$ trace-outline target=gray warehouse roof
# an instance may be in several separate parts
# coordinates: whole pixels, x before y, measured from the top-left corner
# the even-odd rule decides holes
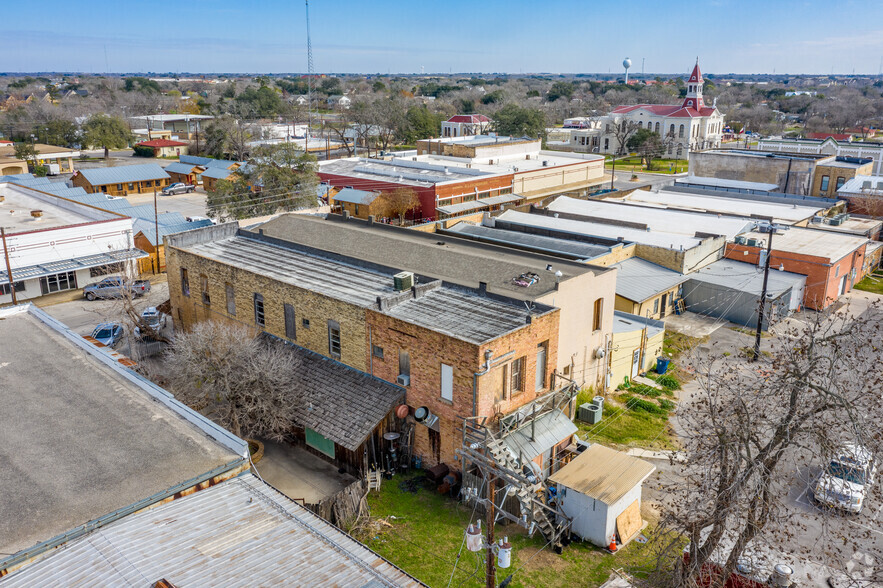
[[[616,294],[628,299],[639,303],[668,291],[687,280],[688,276],[639,258],[631,258],[611,266],[618,269],[616,281]]]
[[[763,269],[751,264],[725,258],[714,262],[689,275],[689,279],[731,288],[759,296],[762,292],[763,276]],[[790,272],[781,271],[771,266],[768,283],[768,294],[777,297],[790,288],[799,288],[806,280],[806,276]]]
[[[93,186],[134,182],[162,179],[168,179],[170,176],[164,171],[162,167],[154,163],[149,164],[129,165],[114,167],[83,169],[77,171]]]
[[[152,586],[161,578],[176,586],[277,586],[297,584],[303,586],[422,586],[419,582],[335,527],[251,475],[246,474],[146,511],[135,514],[84,537],[0,580],[3,587],[60,586]]]
[[[119,364],[115,359],[29,304],[1,310],[0,340],[16,344],[4,344],[0,374],[0,460],[6,473],[0,477],[0,570],[4,569],[3,554],[13,554],[69,531],[88,522],[231,463],[239,462],[246,451],[244,442],[174,400],[172,395]]]
[[[500,244],[537,252],[564,256],[574,259],[589,260],[609,253],[614,248],[622,247],[622,243],[612,246],[601,245],[526,233],[472,224],[467,222],[460,222],[449,229],[438,231],[443,234],[450,234],[483,242]]]

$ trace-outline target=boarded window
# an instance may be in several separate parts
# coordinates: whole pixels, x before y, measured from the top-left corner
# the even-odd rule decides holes
[[[227,314],[235,316],[236,312],[235,301],[234,289],[232,283],[226,283],[225,286],[226,300]]]
[[[264,300],[262,295],[255,293],[254,296],[254,307],[255,323],[260,326],[265,326],[265,317]]]
[[[333,441],[313,430],[309,428],[305,428],[305,440],[307,445],[315,449],[332,458],[335,458],[335,446]]]
[[[285,337],[292,340],[296,339],[296,330],[295,311],[293,305],[286,303],[283,305],[285,325]]]
[[[599,298],[595,300],[593,310],[593,331],[601,330],[602,326],[603,306],[603,298]]]
[[[443,363],[441,365],[441,398],[448,401],[453,401],[453,367]]]
[[[382,359],[384,359],[384,351],[382,347],[373,344],[372,349],[372,355],[377,358]]]
[[[523,382],[524,358],[520,358],[513,361],[510,366],[510,395],[515,395],[523,391]]]
[[[404,375],[410,377],[410,360],[409,353],[405,351],[399,351],[399,375]]]
[[[339,323],[335,321],[329,320],[328,323],[328,332],[329,354],[336,357],[340,357],[341,353],[341,335]]]

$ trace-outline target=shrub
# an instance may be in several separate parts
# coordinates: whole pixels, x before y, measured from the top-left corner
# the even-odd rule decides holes
[[[35,176],[40,177],[44,177],[48,175],[48,167],[38,165],[33,168],[33,172]]]
[[[672,401],[663,398],[659,400],[659,404],[661,408],[667,411],[674,409],[675,405]]]
[[[660,396],[662,392],[658,389],[644,384],[636,383],[638,384],[632,384],[630,390],[639,394],[649,397],[654,398]]]
[[[579,406],[586,403],[592,403],[594,396],[595,396],[593,388],[586,388],[580,390],[577,395],[577,400],[576,405]]]
[[[133,148],[133,155],[139,157],[154,157],[154,152],[153,148],[135,145]]]
[[[653,402],[626,395],[620,398],[625,402],[626,407],[630,410],[636,411],[640,411],[652,414],[661,415],[666,415],[667,411],[655,403]]]
[[[669,374],[665,374],[657,377],[656,382],[663,387],[669,390],[679,390],[681,386],[677,379],[673,376]]]

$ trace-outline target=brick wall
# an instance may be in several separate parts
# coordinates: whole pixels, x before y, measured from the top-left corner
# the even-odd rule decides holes
[[[178,324],[186,329],[200,320],[231,320],[256,328],[254,306],[254,293],[262,294],[264,301],[265,323],[263,330],[281,338],[286,338],[283,304],[293,304],[295,311],[295,338],[288,339],[323,356],[329,356],[328,335],[328,319],[339,322],[341,337],[341,357],[335,359],[362,371],[367,371],[365,349],[366,334],[364,309],[292,285],[195,255],[175,248],[170,248],[167,256],[169,289],[173,315]],[[226,286],[232,284],[235,302],[235,315],[227,313]],[[190,297],[183,295],[181,285],[181,268],[187,268],[190,288]],[[201,276],[207,276],[210,304],[205,306],[202,299]],[[304,326],[303,319],[309,320],[309,327]]]

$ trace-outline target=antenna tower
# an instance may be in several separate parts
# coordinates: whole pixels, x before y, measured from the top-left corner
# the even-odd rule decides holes
[[[307,70],[308,86],[308,122],[305,140],[305,152],[308,152],[308,146],[310,134],[312,126],[312,101],[314,78],[314,67],[311,40],[310,31],[309,6],[309,0],[305,0],[306,16],[307,44],[307,48],[308,66]]]

